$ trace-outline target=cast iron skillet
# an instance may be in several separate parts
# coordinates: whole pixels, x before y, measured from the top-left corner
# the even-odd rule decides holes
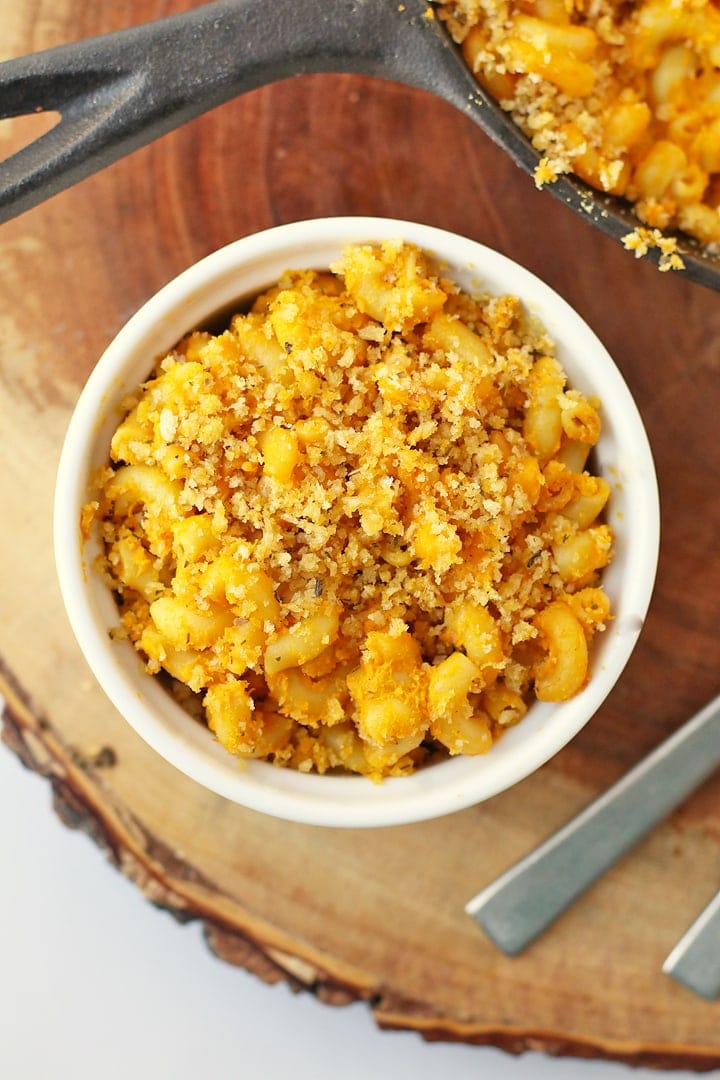
[[[532,173],[539,157],[524,135],[476,82],[438,18],[429,18],[425,0],[217,0],[190,11],[139,26],[0,64],[0,118],[6,118],[46,110],[61,112],[61,123],[0,165],[0,222],[7,220],[187,121],[244,92],[286,77],[313,72],[349,72],[389,79],[434,93],[467,114],[527,172]],[[599,194],[576,178],[562,177],[547,190],[618,241],[639,224],[624,200]],[[678,239],[686,277],[720,291],[720,258],[709,255],[689,237]],[[657,262],[657,250],[647,256]]]

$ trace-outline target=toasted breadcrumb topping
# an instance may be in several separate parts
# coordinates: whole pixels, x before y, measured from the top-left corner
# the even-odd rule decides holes
[[[307,771],[341,769],[379,778],[407,773],[439,753],[483,753],[537,696],[557,700],[576,694],[588,678],[587,643],[609,618],[609,604],[597,581],[612,551],[612,532],[598,521],[610,487],[583,467],[601,428],[596,404],[568,387],[547,333],[514,296],[469,296],[439,272],[425,252],[399,241],[350,246],[332,271],[290,270],[218,335],[194,331],[158,362],[150,379],[126,403],[126,415],[112,439],[111,462],[98,478],[96,498],[82,512],[85,531],[98,524],[103,545],[101,568],[119,601],[123,634],[145,655],[150,672],[165,671],[191,691],[206,721],[228,751]],[[557,654],[561,626],[565,652]]]
[[[658,230],[639,227],[622,238],[622,242],[627,250],[633,252],[636,258],[644,257],[652,248],[657,248],[661,252],[658,267],[661,272],[685,268],[681,256],[676,252],[677,242],[675,238],[665,236]]]

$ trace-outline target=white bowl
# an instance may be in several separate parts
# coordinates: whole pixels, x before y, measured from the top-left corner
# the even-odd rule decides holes
[[[483,801],[523,779],[563,747],[595,713],[620,676],[636,642],[650,600],[658,558],[659,508],[653,460],[641,419],[622,376],[598,339],[566,302],[533,275],[500,254],[467,239],[417,223],[373,218],[339,218],[297,222],[244,238],[208,256],[169,283],[131,318],[107,349],[88,380],[70,422],[58,472],[55,507],[55,550],[61,589],[72,627],[89,665],[111,701],[136,731],[166,760],[210,790],[247,807],[295,821],[332,826],[366,827],[407,823],[443,815]],[[455,757],[377,786],[364,777],[308,775],[257,761],[242,763],[228,754],[205,727],[189,717],[147,671],[131,644],[111,641],[108,631],[119,622],[113,596],[92,566],[99,549],[95,538],[83,545],[79,528],[80,510],[89,498],[93,471],[108,459],[110,437],[121,417],[120,400],[146,379],[156,357],[170,349],[180,337],[229,305],[269,287],[287,268],[328,267],[348,242],[365,242],[398,236],[432,252],[465,289],[517,294],[539,316],[557,344],[558,356],[573,387],[602,400],[604,427],[596,452],[596,465],[614,486],[608,512],[616,537],[616,554],[603,579],[616,616],[606,632],[596,638],[591,655],[591,680],[580,694],[563,704],[537,704],[482,757]]]

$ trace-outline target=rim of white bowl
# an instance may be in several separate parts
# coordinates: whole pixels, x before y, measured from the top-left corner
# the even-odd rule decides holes
[[[616,683],[633,651],[652,596],[659,549],[659,496],[651,450],[638,409],[616,365],[589,326],[556,292],[526,269],[494,250],[453,233],[407,220],[368,217],[317,218],[283,225],[242,238],[212,253],[167,283],[135,313],[110,343],[86,382],[68,426],[57,473],[54,518],[55,556],[61,591],[73,632],[94,675],[112,703],[136,731],[164,759],[208,789],[246,807],[296,822],[337,827],[370,827],[406,824],[441,816],[484,801],[527,777],[567,744],[598,709]],[[108,631],[118,614],[109,591],[92,569],[79,530],[80,509],[87,500],[103,424],[107,425],[118,398],[140,383],[156,357],[188,331],[233,301],[270,285],[287,267],[327,266],[346,243],[401,238],[430,251],[465,287],[518,295],[532,313],[539,316],[554,341],[572,386],[595,392],[604,406],[604,432],[597,450],[600,469],[614,481],[618,551],[603,580],[613,600],[615,618],[593,652],[593,674],[585,690],[560,706],[534,704],[521,724],[505,733],[486,756],[478,758],[455,757],[404,777],[373,784],[366,777],[303,774],[256,761],[239,762],[218,745],[206,728],[188,716],[144,667],[131,645],[110,641]],[[124,386],[122,370],[135,367],[140,373]],[[146,354],[142,349],[166,335],[167,343]],[[203,298],[211,292],[223,299],[209,305]],[[240,274],[252,285],[232,287]],[[592,376],[586,373],[591,357],[594,365]]]

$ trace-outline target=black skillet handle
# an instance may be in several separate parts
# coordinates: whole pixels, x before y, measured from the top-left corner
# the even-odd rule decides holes
[[[312,0],[216,0],[191,11],[132,28],[0,64],[0,118],[48,110],[60,111],[61,123],[0,165],[0,222],[13,217],[196,116],[244,92],[288,76],[314,72],[346,71],[379,76],[426,88],[462,107],[478,89],[423,0]]]

